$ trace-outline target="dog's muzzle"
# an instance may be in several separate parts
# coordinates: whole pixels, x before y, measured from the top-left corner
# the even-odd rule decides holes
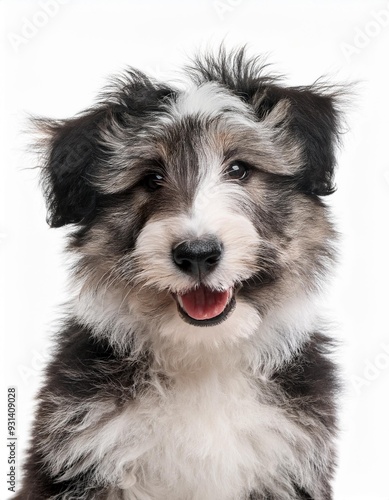
[[[180,271],[196,279],[199,285],[184,293],[173,295],[177,303],[179,313],[185,321],[196,326],[213,326],[220,323],[225,320],[235,307],[234,289],[230,288],[223,290],[214,290],[201,283],[203,279],[215,270],[222,258],[223,252],[223,246],[216,238],[212,237],[183,241],[173,248],[172,257],[175,264]]]

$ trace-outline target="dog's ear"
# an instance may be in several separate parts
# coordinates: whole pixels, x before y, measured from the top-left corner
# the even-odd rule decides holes
[[[37,145],[43,159],[41,180],[48,208],[48,222],[51,227],[59,227],[64,225],[85,223],[97,210],[101,194],[97,191],[98,179],[101,179],[101,166],[110,154],[110,146],[107,142],[107,137],[116,132],[112,130],[137,124],[159,108],[160,102],[168,96],[174,95],[174,91],[163,85],[156,84],[139,71],[129,68],[123,74],[113,78],[110,86],[106,88],[99,105],[69,120],[56,120],[34,119],[33,123],[43,139],[39,140]]]
[[[286,157],[291,148],[298,152],[298,167],[294,173],[298,187],[306,193],[318,195],[327,195],[333,193],[335,189],[333,178],[335,165],[335,148],[339,139],[339,115],[336,104],[341,92],[326,87],[301,87],[283,88],[274,84],[267,86],[254,96],[252,103],[257,114],[261,120],[268,121],[274,129],[277,145],[284,149],[283,153]]]
[[[43,158],[41,181],[48,208],[48,214],[47,221],[51,227],[59,227],[67,224],[84,222],[94,211],[96,203],[96,192],[92,183],[93,173],[99,153],[99,127],[106,117],[106,110],[102,108],[86,112],[75,118],[61,121],[40,119],[34,120],[43,138],[39,145]]]

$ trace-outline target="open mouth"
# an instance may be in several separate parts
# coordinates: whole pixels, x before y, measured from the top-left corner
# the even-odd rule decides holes
[[[235,307],[236,303],[233,288],[221,291],[212,290],[204,285],[200,286],[183,294],[175,294],[174,297],[177,303],[178,310],[183,320],[195,326],[213,326],[218,324],[225,320]]]

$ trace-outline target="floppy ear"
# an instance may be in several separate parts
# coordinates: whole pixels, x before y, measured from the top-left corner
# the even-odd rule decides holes
[[[335,191],[333,180],[335,164],[335,147],[339,139],[339,115],[336,105],[340,92],[330,92],[327,88],[313,87],[301,87],[283,88],[276,85],[269,85],[255,96],[252,103],[259,117],[272,123],[276,133],[277,144],[284,149],[284,154],[288,154],[288,148],[293,147],[299,151],[299,166],[295,174],[296,181],[299,188],[308,194],[327,195]]]
[[[139,71],[129,68],[123,75],[112,79],[111,86],[103,93],[104,99],[100,105],[84,112],[75,118],[61,121],[40,119],[33,120],[46,138],[39,142],[38,146],[43,152],[42,184],[48,207],[48,222],[51,227],[59,227],[68,224],[86,223],[96,211],[99,193],[95,187],[101,159],[106,160],[111,151],[106,139],[116,125],[120,127],[129,127],[129,116],[133,123],[138,123],[159,108],[160,101],[175,93],[172,89],[153,82]]]
[[[36,120],[39,129],[47,137],[40,143],[44,151],[44,164],[42,169],[41,180],[47,204],[48,212],[47,221],[51,227],[58,227],[72,223],[79,223],[85,220],[93,213],[96,203],[96,193],[91,181],[96,162],[99,154],[99,126],[103,121],[106,113],[105,109],[101,108],[87,112],[80,116],[72,119],[60,121],[40,119]]]

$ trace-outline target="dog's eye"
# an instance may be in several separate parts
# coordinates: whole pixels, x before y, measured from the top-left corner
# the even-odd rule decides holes
[[[155,191],[160,188],[163,184],[164,178],[161,174],[157,173],[153,173],[146,175],[143,179],[143,185],[145,186],[147,190],[151,191]]]
[[[229,165],[225,172],[226,176],[230,179],[235,180],[242,180],[247,178],[250,172],[250,167],[245,163],[241,161],[235,161]]]

